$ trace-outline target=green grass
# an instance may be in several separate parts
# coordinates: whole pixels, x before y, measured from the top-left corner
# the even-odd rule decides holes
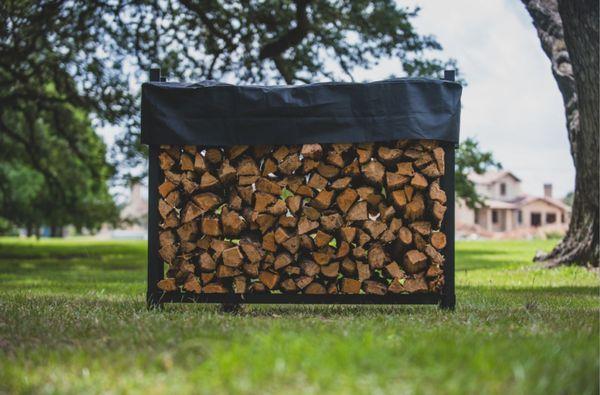
[[[145,244],[136,242],[104,243],[89,241],[19,241],[15,239],[0,239],[0,393],[135,393],[278,394],[282,393],[395,394],[597,394],[599,390],[599,283],[597,275],[580,268],[541,269],[529,261],[537,249],[549,250],[553,241],[515,242],[465,242],[457,244],[457,310],[453,314],[427,306],[249,306],[242,315],[221,314],[214,305],[168,305],[164,311],[147,311],[144,304],[145,278]]]

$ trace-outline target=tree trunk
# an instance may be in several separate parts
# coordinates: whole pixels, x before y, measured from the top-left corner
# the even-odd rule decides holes
[[[563,98],[566,114],[568,135],[576,172],[576,177],[572,215],[568,231],[565,237],[550,253],[536,256],[535,260],[544,261],[550,266],[565,264],[591,265],[597,267],[600,254],[599,240],[598,171],[599,132],[598,109],[599,103],[598,80],[598,2],[594,0],[546,0],[522,0],[531,16],[541,42],[542,49],[551,61],[553,74]]]

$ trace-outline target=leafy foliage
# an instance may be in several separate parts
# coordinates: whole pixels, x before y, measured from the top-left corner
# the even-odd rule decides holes
[[[21,223],[25,218],[61,222],[67,218],[59,206],[68,207],[81,218],[92,215],[83,202],[89,203],[90,193],[104,188],[110,172],[104,159],[104,151],[89,125],[82,128],[84,120],[93,119],[93,126],[116,125],[123,129],[112,155],[123,179],[132,176],[128,170],[145,163],[145,148],[140,144],[137,89],[130,89],[152,65],[159,65],[173,77],[184,79],[215,79],[246,83],[284,82],[289,84],[342,78],[352,80],[356,68],[369,68],[385,57],[397,59],[399,73],[410,76],[434,76],[455,62],[438,59],[431,55],[442,48],[433,36],[419,35],[411,24],[419,9],[399,6],[394,0],[274,0],[252,1],[143,0],[132,2],[109,0],[99,2],[52,0],[1,1],[0,8],[3,22],[0,26],[0,129],[4,155],[0,162],[8,171],[2,179],[3,214],[9,202],[23,218],[13,220]],[[33,196],[6,193],[25,173],[33,180],[32,172],[42,177],[30,186]],[[81,183],[85,174],[93,185],[66,187],[66,174]],[[83,118],[69,125],[75,116]]]
[[[471,173],[482,174],[491,167],[501,168],[501,164],[494,160],[492,152],[486,151],[482,151],[477,140],[473,138],[468,138],[461,142],[456,152],[455,169],[455,188],[457,196],[464,199],[468,207],[474,208],[484,203],[475,188],[474,183],[467,177]]]

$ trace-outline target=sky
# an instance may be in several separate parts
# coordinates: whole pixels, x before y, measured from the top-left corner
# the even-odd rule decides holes
[[[463,90],[461,120],[461,139],[469,136],[476,137],[483,149],[492,151],[506,170],[510,170],[521,179],[524,192],[542,196],[544,183],[553,183],[554,197],[562,197],[568,192],[573,190],[575,173],[569,150],[564,111],[560,94],[551,72],[550,63],[542,51],[538,37],[525,8],[519,0],[455,0],[451,1],[429,0],[401,0],[399,4],[409,6],[419,5],[421,9],[420,15],[412,21],[420,34],[434,34],[444,49],[443,56],[457,59],[459,68],[468,84]],[[399,69],[398,61],[391,60],[380,63],[375,69],[361,71],[356,76],[356,80],[385,78]]]
[[[398,3],[405,6],[419,5],[421,9],[420,15],[412,20],[418,33],[435,35],[444,49],[440,56],[457,59],[459,68],[468,85],[463,90],[461,121],[461,139],[471,136],[478,139],[482,148],[493,152],[496,160],[522,180],[522,189],[526,193],[542,196],[544,183],[553,183],[554,196],[561,198],[574,188],[574,167],[569,151],[564,111],[560,94],[551,73],[550,62],[542,52],[537,34],[522,3],[517,0],[403,0]],[[392,74],[398,75],[399,65],[397,60],[390,59],[369,70],[357,70],[354,76],[357,81],[383,79]],[[109,145],[114,139],[116,128],[106,128],[100,131]]]

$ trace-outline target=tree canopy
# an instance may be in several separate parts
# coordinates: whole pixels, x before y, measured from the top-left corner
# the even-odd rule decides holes
[[[2,190],[15,189],[10,180],[19,180],[26,172],[30,180],[41,180],[29,192],[14,196],[5,192],[3,198],[12,205],[19,196],[47,197],[44,204],[38,204],[47,212],[58,213],[57,206],[76,208],[75,202],[84,202],[92,191],[107,195],[106,182],[111,172],[101,143],[92,130],[103,125],[116,125],[124,131],[117,140],[112,162],[121,164],[118,169],[128,169],[145,162],[144,149],[139,142],[138,91],[135,85],[151,66],[159,65],[173,77],[183,79],[218,79],[241,83],[263,83],[284,82],[289,84],[327,80],[352,80],[357,68],[371,68],[384,58],[398,61],[398,76],[438,76],[443,69],[454,66],[454,61],[434,57],[442,48],[434,37],[418,33],[412,23],[420,10],[399,5],[393,0],[285,0],[255,1],[143,0],[132,2],[109,0],[94,2],[71,0],[9,1],[0,3],[0,128],[4,152],[11,152],[0,159],[0,165],[8,169],[2,180]],[[65,188],[65,172],[81,182],[84,178],[93,185]]]

